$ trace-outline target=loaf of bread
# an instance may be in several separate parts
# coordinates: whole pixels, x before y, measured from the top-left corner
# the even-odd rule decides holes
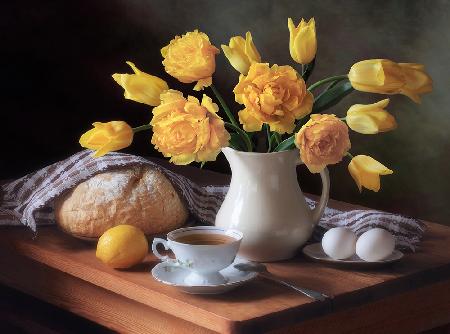
[[[138,227],[146,234],[153,234],[167,232],[183,225],[188,217],[187,208],[168,179],[158,170],[145,166],[137,166],[130,168],[122,169],[98,174],[81,183],[58,199],[55,204],[55,215],[57,223],[63,230],[78,237],[93,238],[101,236],[108,229],[119,224],[128,224]]]

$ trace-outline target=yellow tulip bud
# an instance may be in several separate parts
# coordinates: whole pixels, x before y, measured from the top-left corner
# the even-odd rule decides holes
[[[97,122],[93,123],[94,128],[88,131],[81,136],[79,142],[81,146],[96,151],[93,157],[100,157],[109,152],[119,150],[129,146],[133,140],[133,130],[126,122],[120,121],[113,121],[105,123]]]
[[[117,73],[112,75],[113,79],[125,89],[124,96],[125,98],[152,106],[156,106],[160,104],[160,94],[168,89],[167,83],[163,80],[155,76],[153,76],[141,71],[132,62],[128,61],[126,63],[131,67],[135,74],[119,74]]]
[[[352,177],[356,183],[361,193],[363,187],[373,191],[378,192],[380,188],[380,175],[388,175],[393,173],[393,171],[371,157],[364,155],[358,155],[353,158],[348,166],[348,169]]]
[[[395,118],[384,109],[389,104],[389,99],[385,99],[375,103],[366,105],[358,104],[351,106],[347,112],[346,121],[348,126],[354,131],[364,134],[375,134],[381,132],[386,132],[395,129],[397,125]]]
[[[290,17],[288,20],[288,26],[290,33],[290,37],[289,46],[290,52],[292,59],[298,63],[303,64],[307,64],[311,62],[315,57],[317,49],[317,42],[316,38],[315,21],[312,17],[307,23],[303,18],[296,28],[293,21]]]
[[[215,71],[215,57],[220,51],[210,43],[209,38],[205,33],[195,30],[192,32],[188,32],[180,37],[178,36],[171,40],[169,44],[161,49],[161,53],[164,59],[163,64],[167,73],[184,83],[191,83],[197,81],[194,90],[200,90],[212,84],[212,75]]]
[[[229,46],[225,45],[221,45],[223,51],[232,66],[239,72],[244,75],[247,75],[249,69],[251,64],[261,62],[261,57],[253,42],[251,33],[247,31],[245,40],[242,36],[235,36],[230,39]]]
[[[416,103],[420,103],[420,94],[426,93],[432,91],[432,83],[431,79],[424,71],[423,65],[417,64],[408,64],[402,63],[398,64],[386,59],[373,59],[361,61],[352,66],[349,72],[348,77],[354,89],[365,92],[385,94],[402,94],[408,96]]]

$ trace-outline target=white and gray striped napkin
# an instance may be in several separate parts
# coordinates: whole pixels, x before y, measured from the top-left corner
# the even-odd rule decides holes
[[[84,150],[62,161],[53,164],[19,179],[0,186],[0,225],[25,225],[35,231],[38,225],[54,224],[53,201],[62,193],[98,173],[129,166],[138,165],[147,165],[162,171],[171,181],[184,199],[192,216],[203,224],[214,224],[215,216],[229,187],[211,185],[204,187],[199,186],[187,178],[141,157],[117,152],[110,153],[100,158],[91,158],[91,151]],[[425,230],[425,224],[419,220],[375,210],[355,210],[343,212],[332,208],[327,208],[315,231],[313,237],[319,240],[324,231],[332,227],[343,226],[350,228],[359,235],[369,229],[375,227],[381,227],[387,229],[395,236],[397,248],[411,251],[415,250]],[[308,205],[314,207],[316,202],[307,198]]]

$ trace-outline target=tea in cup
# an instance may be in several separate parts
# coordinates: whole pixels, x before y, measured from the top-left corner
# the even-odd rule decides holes
[[[185,278],[185,283],[191,285],[212,285],[223,284],[227,280],[218,272],[233,263],[239,248],[243,236],[242,232],[231,229],[225,229],[213,226],[197,226],[195,227],[181,228],[168,233],[167,240],[159,238],[154,238],[152,245],[152,250],[156,257],[163,261],[174,261],[167,255],[161,255],[157,249],[157,244],[162,244],[166,250],[172,250],[176,258],[175,263],[191,271],[191,273]]]

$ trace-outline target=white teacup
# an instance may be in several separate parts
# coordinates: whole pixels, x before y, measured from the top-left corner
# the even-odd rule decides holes
[[[181,228],[168,233],[167,240],[159,238],[154,238],[152,245],[152,251],[161,261],[173,261],[169,256],[160,254],[157,249],[157,244],[162,244],[166,250],[171,249],[175,255],[177,263],[192,272],[185,278],[185,283],[191,285],[213,285],[225,283],[225,278],[218,272],[233,263],[239,248],[243,235],[240,231],[229,229],[225,229],[213,226],[197,226],[195,227]]]

